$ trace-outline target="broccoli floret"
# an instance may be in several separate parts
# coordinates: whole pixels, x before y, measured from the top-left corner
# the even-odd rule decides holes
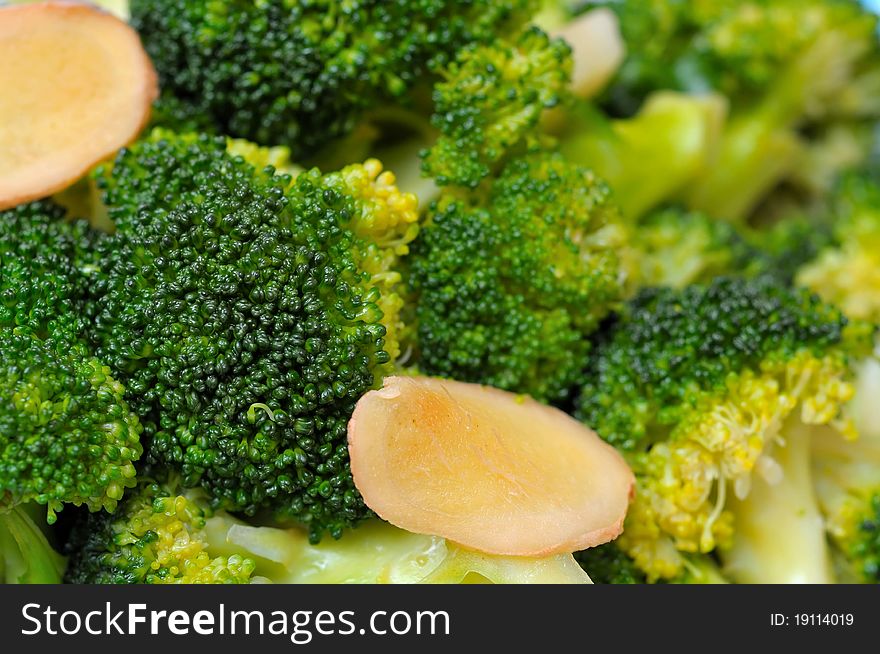
[[[666,286],[674,288],[682,288],[691,284],[709,282],[716,276],[737,274],[746,271],[760,256],[759,251],[740,230],[728,223],[714,219],[702,213],[673,208],[659,211],[647,216],[633,233],[632,241],[633,255],[639,269],[635,277],[641,286]]]
[[[674,199],[698,176],[714,165],[713,160],[726,110],[724,99],[714,95],[694,96],[670,92],[659,92],[650,97],[636,116],[629,118],[611,119],[599,109],[586,102],[574,102],[568,108],[560,127],[554,129],[559,138],[561,151],[572,161],[593,169],[609,183],[626,218],[634,222],[647,212]]]
[[[33,203],[0,213],[0,353],[0,482],[0,507],[8,508],[33,501],[46,506],[50,524],[64,504],[87,505],[91,510],[112,509],[126,487],[133,485],[134,463],[141,455],[140,423],[123,398],[124,390],[84,343],[86,290],[94,267],[92,249],[95,236],[84,223],[63,223],[64,210],[50,203]]]
[[[226,526],[234,520],[222,511],[214,513],[200,491],[181,489],[176,479],[151,480],[147,473],[136,489],[128,494],[115,513],[89,514],[76,524],[67,545],[70,558],[65,578],[68,583],[91,584],[164,584],[249,583],[255,567],[254,560],[237,554],[226,556],[214,554],[212,548],[224,545],[222,537]]]
[[[307,522],[316,540],[326,530],[338,538],[344,528],[369,514],[350,477],[345,429],[356,399],[379,383],[398,350],[400,298],[395,290],[400,278],[394,265],[416,233],[416,199],[395,189],[393,176],[374,160],[323,176],[314,169],[292,178],[254,169],[242,156],[228,154],[225,139],[158,132],[121,153],[115,162],[97,173],[116,232],[101,243],[101,273],[93,285],[94,335],[99,355],[127,385],[129,400],[143,418],[149,438],[149,460],[179,470],[185,487],[202,486],[215,507],[252,513],[267,506]]]
[[[572,66],[569,46],[560,39],[552,40],[537,28],[531,28],[510,42],[499,40],[489,45],[479,45],[464,49],[457,58],[442,74],[442,79],[434,88],[434,115],[432,122],[440,133],[439,141],[424,155],[423,171],[440,185],[455,185],[474,188],[497,169],[512,151],[527,149],[540,141],[540,131],[535,128],[544,110],[556,106],[564,94]]]
[[[834,237],[816,256],[798,268],[795,279],[798,284],[811,289],[827,301],[839,305],[848,316],[880,324],[880,178],[874,170],[867,170],[845,176],[836,191],[829,214]]]
[[[590,576],[591,580],[597,584],[636,584],[659,583],[694,584],[725,584],[730,582],[722,573],[717,562],[710,555],[694,554],[682,554],[682,569],[679,575],[671,579],[650,579],[636,564],[635,560],[626,553],[614,541],[573,554],[575,559]]]
[[[449,190],[430,209],[428,220],[408,259],[409,281],[415,302],[417,365],[424,373],[471,381],[529,394],[543,401],[564,401],[576,381],[589,344],[585,337],[623,296],[620,254],[625,239],[615,206],[610,202],[608,188],[588,170],[569,164],[557,154],[537,153],[509,161],[499,176],[475,193]]]
[[[705,285],[692,285],[681,290],[645,289],[596,337],[577,408],[577,415],[626,455],[637,475],[637,493],[618,544],[651,579],[679,577],[685,568],[683,553],[707,553],[732,544],[734,523],[727,497],[747,498],[755,473],[778,481],[776,453],[784,419],[793,414],[806,424],[829,424],[847,436],[855,431],[841,407],[852,398],[851,361],[870,349],[869,329],[849,325],[841,313],[804,291],[792,290],[766,277],[744,279],[720,277]]]
[[[89,354],[84,345],[43,340],[23,329],[0,329],[0,350],[3,354],[0,370],[0,508],[35,502],[47,507],[50,524],[64,504],[85,505],[92,511],[104,509],[112,511],[126,488],[134,485],[135,469],[133,463],[139,459],[143,451],[140,443],[141,425],[124,400],[124,387],[111,377],[109,369]]]
[[[138,30],[157,69],[163,94],[158,106],[159,121],[181,129],[209,130],[267,144],[284,144],[293,148],[299,158],[352,131],[365,112],[389,103],[406,103],[411,90],[452,60],[460,48],[473,44],[491,44],[500,35],[521,25],[537,6],[532,0],[468,0],[464,3],[445,0],[356,0],[352,2],[271,0],[266,2],[190,0],[132,0],[132,25]]]
[[[37,202],[0,213],[0,435],[0,576],[11,582],[51,583],[59,581],[64,565],[29,512],[35,513],[38,504],[50,525],[65,504],[86,505],[91,511],[114,509],[125,488],[134,485],[134,463],[142,453],[139,422],[123,398],[123,388],[93,356],[83,340],[85,304],[94,236],[84,223],[63,223],[64,209],[48,202]]]

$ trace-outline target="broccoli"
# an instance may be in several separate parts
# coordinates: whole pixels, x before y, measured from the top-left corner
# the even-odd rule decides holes
[[[130,402],[143,419],[148,437],[148,461],[178,470],[186,487],[202,486],[213,507],[252,513],[270,507],[307,523],[315,539],[328,530],[334,537],[369,514],[353,484],[348,464],[346,425],[356,399],[379,383],[398,352],[401,300],[396,289],[401,277],[394,266],[417,231],[416,199],[395,189],[393,176],[374,160],[325,175],[313,170],[300,173],[295,181],[268,168],[257,170],[240,154],[229,154],[226,140],[202,135],[174,135],[160,130],[119,154],[116,161],[95,173],[116,232],[99,243],[101,271],[93,283],[91,308],[96,352],[126,385]]]
[[[805,424],[829,424],[844,435],[853,435],[854,426],[841,409],[853,395],[851,364],[870,348],[870,330],[861,325],[849,325],[843,314],[804,291],[792,290],[765,276],[750,279],[719,277],[708,283],[679,289],[644,289],[595,337],[576,414],[628,458],[637,475],[638,490],[618,544],[650,579],[674,579],[684,572],[686,555],[728,549],[737,535],[729,498],[749,499],[755,476],[778,482],[785,472],[778,462],[788,430],[782,428],[787,417],[795,416]]]
[[[636,564],[633,558],[624,552],[617,543],[611,542],[590,549],[574,553],[575,559],[590,576],[593,582],[599,584],[649,584],[649,578]],[[724,584],[730,582],[722,573],[717,562],[710,555],[696,554],[682,554],[683,567],[680,574],[672,579],[662,580],[662,583],[691,584]],[[652,579],[652,583],[658,583],[657,579]]]
[[[792,285],[803,266],[814,260],[823,251],[837,242],[831,227],[827,222],[794,214],[765,229],[757,230],[715,219],[700,212],[693,212],[677,207],[654,212],[640,222],[631,239],[632,249],[627,258],[637,267],[631,276],[636,286],[665,286],[681,288],[693,283],[706,283],[718,276],[754,277],[759,275],[770,276],[785,285]]]
[[[217,583],[299,583],[516,583],[533,582],[556,583],[585,583],[589,581],[569,554],[540,559],[492,556],[467,551],[438,537],[410,533],[375,519],[362,523],[343,539],[312,544],[306,531],[295,526],[252,526],[221,511],[214,511],[201,490],[184,490],[175,475],[153,478],[148,471],[137,489],[126,497],[116,514],[89,514],[76,524],[68,546],[70,561],[65,580],[71,583],[149,584]]]
[[[262,143],[289,145],[300,159],[351,133],[369,111],[380,112],[385,105],[415,104],[415,90],[455,58],[461,47],[492,44],[498,36],[518,29],[538,6],[533,0],[469,0],[460,3],[443,0],[357,0],[345,3],[321,1],[213,2],[206,0],[133,0],[131,4],[132,25],[138,30],[157,69],[163,94],[158,106],[158,122],[183,130],[207,130]]]
[[[36,202],[0,213],[0,374],[0,553],[7,580],[57,581],[61,564],[29,511],[29,504],[44,505],[47,523],[54,523],[58,512],[67,504],[86,505],[91,511],[113,510],[127,487],[134,485],[134,462],[142,455],[140,423],[123,398],[124,388],[111,376],[107,367],[94,357],[84,341],[86,291],[94,236],[83,223],[63,223],[64,209],[47,202]]]
[[[835,190],[828,216],[834,238],[811,259],[797,269],[795,282],[816,292],[826,300],[840,306],[848,316],[880,324],[880,178],[875,170],[867,169],[846,175]]]
[[[222,511],[214,512],[200,490],[182,490],[176,478],[161,474],[152,479],[149,473],[144,473],[136,489],[127,494],[116,513],[88,514],[75,525],[66,547],[70,557],[64,581],[68,583],[110,584],[147,584],[250,583],[256,563],[250,558],[234,554],[228,556],[216,555],[209,549],[217,544],[215,533],[223,534],[225,525],[235,520]]]
[[[440,134],[438,141],[424,155],[423,170],[439,184],[476,188],[482,180],[496,172],[506,157],[517,150],[527,150],[540,143],[541,132],[536,127],[544,110],[556,106],[564,96],[572,65],[569,46],[562,40],[552,40],[537,28],[530,28],[510,42],[499,40],[491,44],[466,47],[448,68],[441,73],[441,81],[434,86],[434,114],[432,121]]]
[[[848,143],[858,139],[866,125],[880,117],[880,105],[876,100],[880,82],[880,51],[876,34],[877,18],[853,0],[772,0],[679,2],[675,0],[637,0],[630,2],[599,2],[618,12],[630,54],[608,96],[612,109],[631,116],[655,90],[668,89],[701,93],[707,91],[719,92],[731,99],[731,117],[725,129],[716,159],[684,194],[690,206],[717,217],[742,221],[779,183],[803,179],[801,163],[833,127],[849,132]],[[848,167],[867,154],[867,147],[852,155],[823,161],[823,174],[809,181],[834,179],[837,166]]]
[[[623,278],[620,256],[625,237],[615,205],[610,200],[607,186],[588,170],[569,164],[559,154],[537,152],[509,160],[501,172],[475,192],[449,188],[430,209],[428,219],[406,262],[415,318],[416,364],[423,373],[482,383],[530,395],[545,402],[563,402],[579,378],[581,364],[589,346],[586,336],[622,297]]]
[[[562,152],[572,161],[593,169],[610,184],[625,216],[633,223],[647,212],[674,199],[698,176],[711,166],[726,110],[725,101],[716,95],[694,96],[671,92],[659,92],[649,97],[637,115],[629,118],[611,119],[598,108],[584,101],[571,101],[560,125],[550,130],[559,136]]]
[[[694,283],[710,282],[716,276],[737,274],[754,265],[761,253],[743,231],[726,222],[717,220],[698,212],[689,212],[680,208],[669,208],[652,213],[642,220],[632,235],[633,258],[639,267],[634,277],[639,284],[645,286],[666,286],[674,288],[682,288]]]
[[[813,436],[813,467],[819,504],[826,519],[827,529],[838,554],[835,558],[842,578],[865,583],[880,583],[880,426],[876,418],[876,402],[880,394],[880,361],[872,356],[861,364],[856,393],[856,421],[859,428],[859,437],[853,441],[843,441],[826,430],[817,431]]]

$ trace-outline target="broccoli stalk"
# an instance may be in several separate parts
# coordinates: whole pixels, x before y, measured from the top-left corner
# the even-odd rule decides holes
[[[880,583],[880,427],[877,423],[876,403],[880,397],[880,360],[870,356],[862,363],[856,393],[856,420],[860,430],[858,438],[853,441],[845,441],[824,430],[817,432],[813,437],[814,472],[819,503],[826,520],[827,531],[836,550],[835,560],[842,578],[865,583]]]
[[[630,221],[635,222],[646,212],[675,198],[712,163],[726,109],[725,101],[719,96],[691,96],[670,92],[658,92],[647,100],[638,115],[627,119],[609,119],[598,109],[586,103],[576,103],[569,111],[558,134],[562,153],[572,161],[594,170],[609,183],[624,214]]]
[[[0,581],[9,584],[49,584],[60,583],[65,569],[65,559],[51,547],[45,533],[36,525],[24,506],[17,506],[0,512]]]
[[[725,572],[741,583],[833,583],[835,579],[831,563],[830,550],[825,533],[824,521],[814,489],[811,462],[812,432],[817,428],[804,424],[797,415],[787,420],[780,433],[781,443],[771,451],[773,464],[767,462],[762,470],[752,476],[750,492],[744,499],[733,498],[730,505],[733,516],[733,541],[731,547],[721,549]],[[835,440],[844,442],[843,436],[830,428],[822,428]]]

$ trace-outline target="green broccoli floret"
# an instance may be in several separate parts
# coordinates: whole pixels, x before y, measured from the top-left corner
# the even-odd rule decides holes
[[[798,183],[832,179],[840,171],[868,153],[866,149],[833,161],[826,157],[820,177],[805,180],[801,164],[834,124],[856,132],[880,116],[880,49],[877,37],[877,18],[854,0],[751,0],[746,2],[720,1],[635,0],[634,2],[602,2],[618,12],[630,54],[609,97],[616,108],[631,114],[657,89],[671,89],[698,93],[712,90],[731,99],[731,115],[715,160],[684,194],[691,207],[725,219],[744,220],[764,197],[784,181]]]
[[[597,584],[635,584],[658,583],[657,579],[649,580],[648,576],[637,566],[635,560],[627,554],[614,541],[573,554],[575,559],[590,576],[591,580]],[[730,582],[722,573],[717,562],[712,556],[700,554],[682,554],[682,569],[679,575],[671,579],[662,580],[662,583],[688,584],[725,584]]]
[[[558,104],[565,92],[572,66],[569,46],[562,40],[552,40],[537,28],[531,28],[511,41],[499,40],[489,45],[466,47],[442,74],[434,89],[434,116],[431,122],[440,133],[439,141],[424,155],[423,170],[439,184],[476,188],[482,180],[494,173],[512,152],[526,150],[540,142],[540,130],[536,129],[542,113]]]
[[[256,566],[251,558],[235,554],[228,556],[214,554],[212,547],[223,546],[224,529],[235,520],[223,512],[213,512],[201,491],[181,489],[176,479],[150,480],[148,472],[135,490],[129,493],[114,514],[89,514],[76,524],[67,545],[70,557],[65,579],[67,583],[92,584],[160,584],[249,583]]]
[[[142,452],[139,421],[123,399],[123,387],[111,377],[108,369],[93,357],[83,340],[85,296],[92,264],[90,256],[94,236],[83,223],[63,223],[64,209],[49,203],[39,201],[0,213],[0,440],[0,557],[7,581],[58,582],[64,564],[27,511],[34,504],[42,505],[48,523],[55,523],[56,514],[65,504],[84,505],[93,511],[114,509],[125,488],[134,485],[134,464]]]
[[[804,291],[792,290],[768,278],[740,279],[719,277],[706,285],[692,285],[681,290],[645,289],[599,335],[584,376],[585,381],[576,413],[602,437],[622,451],[637,474],[637,493],[618,544],[650,579],[673,579],[683,574],[686,554],[722,551],[744,535],[735,532],[735,522],[748,513],[751,488],[759,477],[781,485],[786,480],[779,450],[791,430],[782,426],[791,415],[804,425],[828,424],[847,436],[855,429],[841,408],[853,396],[851,361],[870,349],[869,329],[848,325],[841,313]],[[774,532],[778,548],[798,545]],[[737,517],[731,510],[731,497],[742,499]],[[774,522],[767,522],[765,532],[774,528]],[[792,556],[791,565],[803,562]]]
[[[798,268],[795,277],[797,283],[814,291],[827,301],[839,305],[848,316],[880,324],[880,177],[874,169],[847,174],[838,186],[832,199],[828,217],[833,237],[817,254]]]
[[[682,288],[691,284],[708,282],[717,276],[737,274],[746,271],[755,264],[760,253],[741,230],[726,222],[717,220],[698,212],[690,212],[676,207],[655,212],[643,219],[632,235],[633,258],[639,269],[634,277],[640,286],[666,286],[674,288]]]
[[[671,92],[658,92],[648,99],[638,114],[630,118],[611,119],[596,107],[586,102],[574,102],[568,107],[561,125],[553,129],[559,138],[561,151],[572,161],[592,169],[608,181],[625,216],[634,222],[647,212],[674,199],[696,178],[712,165],[726,111],[725,100],[715,95],[697,96]]]
[[[482,383],[530,395],[545,401],[563,401],[579,378],[581,363],[589,346],[585,337],[622,297],[623,287],[620,258],[624,237],[616,208],[610,201],[608,188],[589,171],[570,164],[557,154],[536,153],[509,161],[500,174],[477,192],[448,190],[430,209],[428,220],[408,259],[409,280],[415,303],[417,365],[423,373]]]
[[[179,129],[209,130],[266,144],[283,144],[292,147],[300,158],[351,132],[367,111],[380,109],[382,105],[407,103],[411,91],[455,58],[458,50],[471,44],[492,44],[498,35],[520,27],[537,6],[532,0],[468,0],[462,3],[443,0],[356,0],[349,2],[287,0],[214,2],[207,0],[132,0],[132,25],[138,30],[158,71],[163,94],[158,106],[158,120]]]
[[[202,486],[215,507],[252,513],[267,506],[307,522],[315,539],[327,530],[337,538],[343,529],[369,514],[351,479],[346,439],[347,422],[357,398],[380,382],[398,351],[401,300],[395,263],[417,231],[416,199],[395,189],[393,176],[374,160],[323,176],[316,169],[291,176],[275,176],[272,167],[257,171],[242,156],[227,153],[227,141],[204,136],[177,136],[160,131],[120,154],[113,165],[98,171],[98,182],[117,232],[101,242],[101,273],[93,285],[94,334],[99,355],[127,385],[129,400],[143,418],[149,438],[149,460],[179,470],[185,487]]]
[[[635,267],[632,276],[635,286],[665,286],[681,288],[694,283],[706,283],[719,276],[755,277],[760,275],[769,276],[786,285],[792,285],[801,268],[836,241],[832,229],[826,222],[798,215],[790,216],[765,229],[757,230],[715,219],[699,212],[689,212],[679,207],[654,212],[642,220],[632,236],[632,251],[629,256]]]

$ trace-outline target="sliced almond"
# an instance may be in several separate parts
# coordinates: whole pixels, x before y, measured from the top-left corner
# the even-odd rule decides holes
[[[418,377],[390,377],[381,390],[368,392],[358,403],[349,424],[349,449],[354,480],[367,505],[386,521],[411,532],[441,536],[470,549],[497,555],[538,556],[577,551],[609,541],[620,534],[634,484],[634,476],[620,455],[585,426],[560,411],[524,397],[480,385]]]
[[[0,210],[63,190],[85,174],[95,165],[136,138],[149,120],[150,108],[158,93],[156,73],[135,31],[113,15],[90,5],[58,1],[0,7],[0,137]]]

